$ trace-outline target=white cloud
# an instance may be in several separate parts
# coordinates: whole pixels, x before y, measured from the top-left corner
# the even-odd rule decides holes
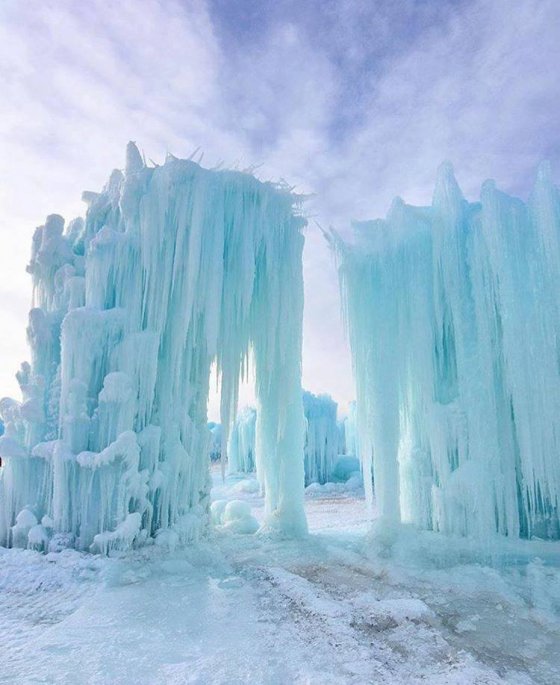
[[[0,297],[0,394],[16,391],[13,374],[24,355],[25,303],[31,288],[24,270],[33,228],[55,211],[69,218],[81,210],[80,191],[100,188],[113,167],[122,164],[125,142],[135,139],[151,158],[161,159],[167,150],[187,156],[200,144],[209,162],[264,163],[259,173],[265,178],[283,177],[303,191],[316,193],[307,206],[320,222],[344,229],[352,219],[383,215],[397,192],[410,202],[429,203],[436,168],[443,159],[452,159],[467,196],[476,197],[481,180],[493,175],[504,188],[523,193],[539,157],[560,157],[557,114],[560,102],[560,83],[555,75],[560,64],[560,4],[554,1],[403,2],[346,0],[318,4],[287,1],[230,3],[169,0],[73,1],[5,0],[0,7],[0,231],[2,235]],[[306,303],[304,338],[304,383],[312,390],[331,393],[345,402],[353,396],[349,357],[340,321],[337,276],[327,247],[311,222],[305,251]]]

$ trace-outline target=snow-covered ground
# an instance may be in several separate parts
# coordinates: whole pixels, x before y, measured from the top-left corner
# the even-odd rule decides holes
[[[433,684],[560,683],[560,545],[535,543],[503,551],[499,559],[493,550],[487,550],[488,565],[472,563],[472,551],[457,542],[451,555],[449,541],[444,550],[440,536],[403,532],[393,541],[390,534],[369,539],[365,504],[359,491],[329,486],[310,489],[305,497],[311,537],[297,542],[252,535],[239,535],[217,527],[209,540],[187,550],[167,550],[154,546],[120,558],[103,558],[70,551],[45,555],[29,551],[0,549],[0,629],[3,640],[0,683],[175,683],[221,684],[426,683]],[[262,520],[262,500],[251,479],[222,478],[214,470],[214,499],[248,501],[257,520]]]

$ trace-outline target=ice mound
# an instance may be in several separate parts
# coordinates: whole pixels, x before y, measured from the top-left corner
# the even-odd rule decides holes
[[[306,496],[315,497],[323,497],[347,495],[351,493],[355,494],[363,490],[363,479],[360,471],[353,472],[347,480],[343,482],[327,482],[323,484],[316,482],[309,484],[305,489]]]
[[[224,513],[228,500],[222,499],[213,501],[210,508],[211,512],[211,517],[213,525],[221,525],[223,522],[223,517]]]
[[[248,478],[240,481],[235,484],[232,489],[237,492],[250,494],[254,494],[259,492],[260,488],[257,479]]]
[[[214,523],[224,529],[239,534],[254,534],[259,528],[259,523],[251,514],[251,507],[247,502],[240,500],[232,500],[228,502],[224,500],[218,500],[212,503],[212,515]]]
[[[351,456],[343,455],[344,456],[339,456],[334,465],[332,475],[336,481],[346,481],[357,474],[360,475],[360,462],[355,456]]]

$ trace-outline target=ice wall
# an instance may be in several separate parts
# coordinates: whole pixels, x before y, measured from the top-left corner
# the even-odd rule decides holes
[[[377,502],[381,514],[390,520],[412,522],[421,527],[467,536],[559,537],[560,453],[560,198],[546,166],[541,167],[528,203],[501,193],[490,180],[483,185],[479,203],[465,202],[449,164],[440,169],[431,207],[413,207],[396,198],[386,220],[355,224],[355,244],[345,243],[335,236],[356,380],[360,450],[366,471],[372,458]]]
[[[303,296],[302,272],[303,220],[297,213],[298,200],[284,187],[260,182],[248,173],[206,170],[193,162],[169,157],[163,166],[147,168],[134,144],[127,146],[126,172],[114,171],[102,193],[84,193],[88,215],[65,226],[62,217],[53,214],[34,234],[29,271],[33,280],[33,302],[28,329],[31,357],[18,374],[23,400],[1,399],[0,412],[6,431],[0,439],[0,544],[28,544],[37,539],[101,551],[114,547],[127,547],[172,526],[183,540],[195,539],[206,526],[208,506],[208,449],[207,406],[211,363],[216,360],[221,386],[222,445],[227,444],[228,430],[236,412],[238,382],[245,372],[250,346],[255,358],[259,415],[255,440],[263,455],[262,472],[266,487],[267,526],[295,534],[306,531],[303,503],[303,412],[300,381]]]

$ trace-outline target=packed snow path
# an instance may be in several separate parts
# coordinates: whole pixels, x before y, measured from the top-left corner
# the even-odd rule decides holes
[[[293,683],[463,683],[474,684],[559,682],[560,586],[557,570],[547,566],[558,546],[549,544],[549,560],[501,573],[476,565],[438,569],[436,564],[418,569],[364,553],[365,513],[364,500],[339,488],[308,495],[307,510],[312,537],[306,542],[286,541],[217,531],[210,542],[185,550],[166,551],[153,546],[122,558],[101,558],[69,550],[54,556],[13,549],[0,552],[0,629],[5,640],[0,683],[222,683],[288,684]],[[230,481],[214,489],[217,496],[249,501],[257,518],[262,517],[262,501],[248,481]],[[529,584],[522,580],[532,573]]]

